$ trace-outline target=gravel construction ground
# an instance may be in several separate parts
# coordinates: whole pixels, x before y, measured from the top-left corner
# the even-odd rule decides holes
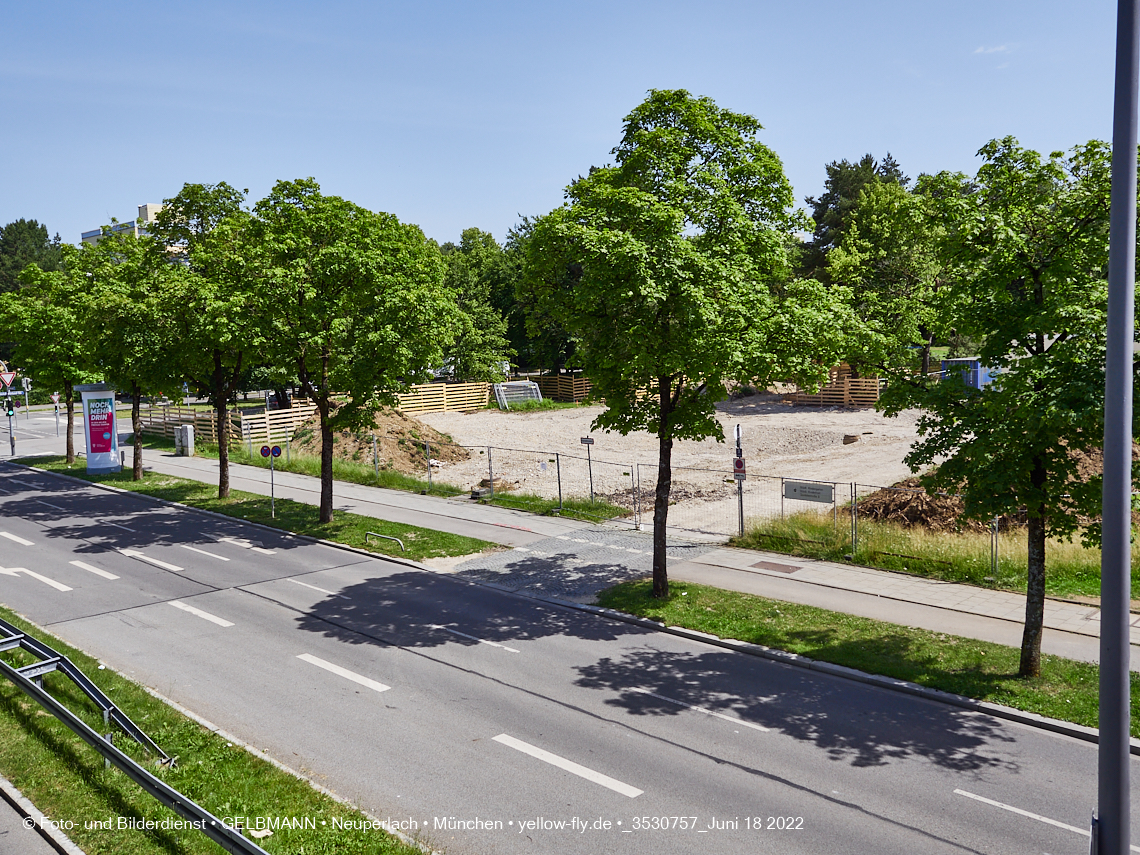
[[[727,518],[728,522],[715,528],[730,531],[736,489],[731,480],[734,426],[740,424],[749,480],[746,489],[757,493],[769,476],[840,483],[837,498],[843,502],[848,482],[878,486],[890,485],[912,474],[902,461],[916,438],[917,411],[908,411],[890,419],[873,410],[790,406],[775,396],[759,395],[720,403],[717,416],[724,428],[724,442],[678,440],[673,447],[674,492],[679,505],[724,505],[718,512],[705,506],[703,516]],[[565,496],[588,494],[590,473],[581,439],[590,435],[594,491],[619,504],[633,507],[633,487],[640,472],[642,502],[652,487],[658,453],[656,437],[643,433],[626,435],[591,429],[591,422],[604,410],[600,406],[522,413],[485,410],[469,413],[450,412],[421,415],[420,420],[465,446],[490,447],[496,486],[549,496],[557,496],[556,452]],[[487,456],[476,451],[468,461],[445,463],[435,470],[439,479],[468,487],[488,477]],[[750,515],[779,512],[779,498],[758,498],[748,506]],[[679,521],[684,514],[670,514]]]

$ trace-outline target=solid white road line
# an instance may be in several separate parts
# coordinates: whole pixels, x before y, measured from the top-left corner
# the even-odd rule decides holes
[[[124,549],[119,550],[122,555],[135,558],[173,572],[181,572],[184,568],[155,559],[135,550]]]
[[[349,680],[379,692],[388,691],[391,687],[358,674],[309,654],[299,654],[297,658],[336,674]]]
[[[115,580],[119,578],[118,576],[80,561],[71,561],[70,564],[84,570],[110,580]]]
[[[44,583],[60,591],[69,591],[74,590],[68,586],[29,570],[25,568],[0,568],[0,574],[14,576],[23,573]]]
[[[285,580],[306,587],[319,592],[344,599],[350,599],[350,598],[332,591],[290,578]]]
[[[234,625],[233,623],[180,601],[169,601],[169,605],[214,623],[223,627],[229,627]]]
[[[120,528],[129,532],[135,533],[135,530],[114,522],[107,520],[98,520],[98,522],[111,526]]]
[[[494,642],[483,639],[440,625],[426,625],[428,628],[440,630],[484,644],[505,650],[514,653],[519,653],[519,650]]]
[[[13,478],[6,479],[11,483],[19,484],[30,489],[40,489],[38,485],[30,483],[20,480]]]
[[[644,791],[532,745],[505,734],[494,736],[493,740],[562,769],[592,782],[608,788],[631,798],[641,795]]]
[[[631,687],[630,690],[639,693],[673,704],[736,724],[764,732],[770,732],[769,728],[711,710],[668,697],[657,694],[647,689],[639,687]]]
[[[954,793],[1025,817],[1087,837],[1091,837],[1091,830],[1083,829],[1015,807],[978,795],[959,789],[954,789]],[[1131,845],[1131,851],[1140,852],[1140,846]]]
[[[30,546],[34,543],[16,535],[6,532],[0,532],[0,536],[6,538],[22,545]]]
[[[223,561],[228,562],[230,558],[219,555],[184,544],[177,544],[182,548]]]
[[[39,503],[57,510],[64,511],[67,510],[60,506],[49,503],[42,500],[35,500]]]

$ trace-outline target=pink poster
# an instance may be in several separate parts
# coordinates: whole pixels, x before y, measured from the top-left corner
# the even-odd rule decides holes
[[[90,401],[88,413],[88,427],[90,440],[89,453],[110,453],[114,451],[115,429],[114,421],[113,398],[97,399]]]

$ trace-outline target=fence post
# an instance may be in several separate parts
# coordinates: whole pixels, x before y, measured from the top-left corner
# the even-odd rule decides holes
[[[994,517],[991,538],[991,574],[996,582],[998,575],[998,566],[999,562],[998,547],[999,517]]]
[[[378,481],[378,452],[377,439],[373,430],[372,437],[373,441],[374,461],[374,470],[375,476]]]
[[[637,471],[635,494],[635,530],[642,531],[641,503],[640,502],[640,468],[641,464],[635,464]]]
[[[558,511],[562,513],[563,507],[562,487],[560,469],[560,454],[556,452],[556,468],[558,488],[558,492],[559,502]]]
[[[594,488],[593,484],[592,467],[591,444],[586,444],[588,459],[589,480],[590,490],[590,501],[592,505],[594,502]]]
[[[491,449],[488,445],[487,450],[488,464],[489,478],[490,498],[493,502],[494,496],[493,469]]]
[[[784,478],[782,475],[780,478],[780,489],[781,511],[781,521],[783,521],[785,517]]]
[[[425,441],[425,455],[427,464],[428,486],[429,493],[432,488],[432,471],[430,453],[430,441]]]
[[[857,482],[852,482],[852,559],[854,560],[857,548],[858,526],[858,512],[857,508],[858,492],[858,486]]]

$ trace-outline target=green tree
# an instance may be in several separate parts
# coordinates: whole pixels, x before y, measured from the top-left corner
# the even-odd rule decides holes
[[[461,322],[462,326],[453,343],[445,352],[445,365],[457,379],[499,381],[505,379],[501,364],[514,355],[506,338],[507,324],[502,314],[491,303],[493,289],[498,283],[504,264],[503,251],[492,235],[475,228],[464,229],[459,244],[445,243],[441,248],[445,265],[445,284],[451,289],[462,312]]]
[[[61,261],[61,241],[58,233],[50,240],[47,228],[35,220],[19,219],[0,228],[0,293],[20,288],[20,274],[30,264],[35,264],[43,271],[49,272],[59,270]]]
[[[266,326],[266,363],[297,379],[300,391],[318,407],[322,435],[320,520],[332,521],[332,460],[334,431],[370,424],[378,408],[398,403],[397,393],[426,377],[429,367],[442,364],[444,352],[461,328],[461,314],[452,291],[444,285],[444,263],[437,247],[426,240],[418,227],[401,223],[391,214],[374,213],[335,196],[324,196],[314,179],[279,182],[265,199],[256,204],[249,238],[257,273],[258,311]]]
[[[158,241],[154,248],[169,263],[186,266],[184,298],[172,307],[179,338],[183,343],[177,365],[183,379],[214,406],[217,425],[219,452],[218,498],[228,498],[230,491],[229,450],[229,405],[233,402],[243,377],[254,364],[262,343],[261,321],[253,312],[253,290],[246,261],[249,217],[241,208],[246,194],[223,182],[214,185],[186,183],[177,195],[165,201],[149,231]]]
[[[74,276],[74,265],[64,263],[64,270],[44,271],[33,262],[21,274],[22,288],[0,294],[0,326],[6,339],[12,342],[14,363],[32,377],[39,386],[62,390],[66,412],[66,458],[69,465],[75,461],[74,424],[75,385],[97,380],[90,370],[90,331],[83,322],[80,311],[82,296],[87,290],[87,279]],[[65,261],[79,252],[69,245],[63,249]]]
[[[872,369],[882,372],[911,366],[912,347],[921,345],[921,374],[929,374],[931,348],[937,336],[948,332],[935,301],[948,273],[940,255],[940,242],[945,233],[944,220],[937,196],[924,192],[922,181],[913,193],[895,181],[869,181],[864,187],[849,214],[843,241],[826,256],[827,280],[850,287],[854,313],[861,323],[846,361],[858,369]]]
[[[654,510],[653,590],[657,597],[668,596],[665,539],[671,480],[671,453],[675,439],[724,438],[714,404],[726,396],[726,381],[766,382],[775,377],[822,378],[841,337],[832,334],[832,297],[816,282],[799,282],[780,288],[772,280],[784,266],[785,237],[803,222],[789,210],[794,198],[777,156],[755,138],[761,126],[754,118],[718,108],[710,98],[695,98],[683,90],[655,91],[626,118],[615,166],[594,170],[567,188],[568,203],[539,220],[527,245],[528,285],[543,314],[559,318],[576,341],[576,358],[593,383],[593,394],[607,405],[593,426],[627,433],[643,429],[659,437],[659,458]]]
[[[815,226],[812,239],[804,245],[799,263],[803,274],[827,281],[827,255],[840,245],[847,230],[850,214],[857,204],[861,193],[869,184],[880,182],[895,183],[905,188],[909,181],[894,158],[888,153],[881,163],[870,154],[864,155],[858,162],[834,161],[826,165],[825,191],[818,197],[809,197],[804,200],[812,209],[812,216]]]
[[[91,334],[92,367],[109,383],[132,397],[133,480],[142,479],[142,454],[140,408],[141,396],[171,388],[180,376],[178,365],[185,344],[177,327],[174,308],[187,299],[190,291],[189,275],[183,266],[166,263],[153,238],[105,229],[102,239],[96,244],[83,244],[77,252],[68,254],[67,267],[86,288],[81,301],[82,326]]]
[[[957,270],[939,298],[947,318],[962,334],[983,342],[981,363],[1000,370],[1000,377],[980,390],[968,388],[959,377],[891,385],[882,403],[889,414],[910,406],[924,409],[917,426],[921,438],[906,459],[914,470],[940,461],[937,471],[923,478],[928,488],[961,491],[967,516],[984,520],[1025,508],[1028,519],[1028,585],[1019,674],[1038,676],[1046,583],[1046,538],[1070,538],[1087,518],[1100,515],[1100,477],[1082,482],[1073,453],[1098,448],[1103,440],[1104,368],[1111,152],[1097,141],[1043,158],[1010,137],[988,143],[979,153],[984,160],[972,187],[961,175],[942,174],[931,181],[940,186],[948,230],[944,246],[947,259]],[[1086,541],[1096,540],[1096,526],[1084,530]]]

